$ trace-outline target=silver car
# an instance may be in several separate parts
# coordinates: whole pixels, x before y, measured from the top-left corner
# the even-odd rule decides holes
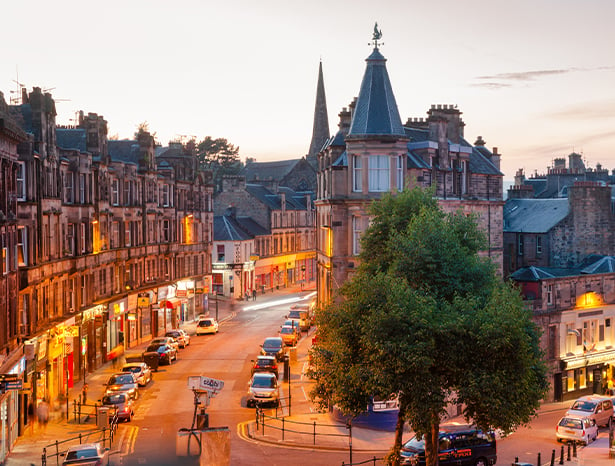
[[[556,435],[557,441],[568,441],[575,442],[587,445],[592,441],[596,440],[598,436],[598,427],[595,421],[589,417],[565,416],[560,419],[556,428]]]
[[[279,395],[277,375],[269,372],[255,372],[249,384],[247,404],[248,407],[252,407],[257,404],[262,405],[272,405],[276,407],[279,405]]]
[[[152,373],[150,367],[146,363],[142,362],[136,362],[132,363],[127,363],[122,367],[122,372],[130,372],[136,377],[138,385],[143,387],[147,385],[152,379]]]

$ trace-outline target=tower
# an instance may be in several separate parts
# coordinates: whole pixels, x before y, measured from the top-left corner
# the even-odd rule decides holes
[[[319,65],[319,69],[317,87],[312,138],[307,156],[307,160],[316,170],[317,166],[317,155],[330,136],[324,84],[322,66],[322,60]]]

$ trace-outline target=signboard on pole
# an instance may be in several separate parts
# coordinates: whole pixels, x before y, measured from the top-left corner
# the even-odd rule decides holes
[[[199,391],[208,391],[211,397],[215,396],[224,386],[224,382],[220,380],[215,379],[203,376],[188,376],[188,388]]]

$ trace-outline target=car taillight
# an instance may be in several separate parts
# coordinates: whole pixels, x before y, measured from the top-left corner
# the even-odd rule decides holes
[[[94,466],[102,466],[103,464],[102,459],[98,459],[95,464]]]

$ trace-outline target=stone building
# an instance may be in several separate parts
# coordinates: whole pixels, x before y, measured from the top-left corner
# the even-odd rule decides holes
[[[80,113],[75,127],[56,127],[54,99],[36,87],[30,94],[24,91],[20,104],[9,107],[9,113],[26,136],[17,146],[17,229],[16,241],[20,241],[18,279],[18,312],[13,320],[18,323],[18,331],[8,349],[24,356],[20,378],[32,386],[32,397],[37,401],[45,397],[55,403],[62,401],[68,387],[85,380],[88,373],[134,346],[178,325],[179,321],[193,318],[207,306],[204,291],[211,286],[211,246],[213,238],[212,172],[200,170],[193,152],[176,144],[156,156],[154,137],[142,130],[133,141],[108,141],[107,123],[101,115]],[[23,396],[16,408],[23,414],[29,400]]]
[[[600,181],[577,181],[566,189],[567,198],[551,198],[543,199],[510,197],[506,202],[504,210],[504,275],[507,276],[519,268],[529,266],[574,267],[581,263],[587,256],[594,254],[615,255],[615,218],[611,193],[611,187]],[[517,188],[510,191],[517,191],[525,188]]]
[[[611,184],[615,184],[615,175],[611,174],[598,163],[595,168],[586,167],[581,154],[574,152],[568,155],[568,166],[564,157],[553,158],[552,166],[548,167],[546,173],[542,174],[536,172],[528,178],[522,169],[517,170],[514,181],[514,185],[509,189],[508,198],[537,198],[542,199],[566,197],[569,188],[579,181],[590,181]]]
[[[23,372],[24,354],[19,352],[21,346],[21,322],[18,298],[19,294],[18,267],[23,264],[25,252],[23,248],[23,231],[19,226],[17,204],[24,191],[23,176],[23,166],[18,160],[17,146],[26,140],[26,134],[12,119],[9,114],[9,109],[2,92],[0,92],[0,262],[0,376],[8,375],[8,381],[11,377],[22,378]],[[18,390],[3,390],[0,394],[0,411],[2,415],[0,426],[0,435],[3,440],[0,444],[0,463],[3,463],[9,450],[16,440],[19,433],[20,398]]]
[[[315,249],[313,192],[296,192],[287,187],[280,187],[274,192],[259,184],[248,184],[243,176],[234,176],[223,179],[223,190],[214,197],[215,215],[224,215],[230,207],[235,214],[236,218],[249,217],[251,222],[244,221],[244,228],[255,236],[254,267],[254,276],[253,285],[257,291],[262,292],[301,283],[305,284],[315,280]]]
[[[551,381],[551,387],[547,400],[552,401],[571,400],[583,395],[604,393],[606,388],[611,388],[615,379],[615,256],[591,255],[575,267],[566,268],[535,266],[522,267],[509,277],[517,283],[536,323],[543,331],[541,339]]]
[[[318,290],[320,303],[330,302],[336,291],[352,274],[358,264],[360,237],[369,224],[368,206],[385,193],[398,191],[416,186],[433,187],[440,204],[445,211],[460,211],[476,214],[481,228],[485,231],[489,244],[488,249],[482,253],[490,257],[501,271],[502,261],[502,174],[500,170],[500,155],[496,149],[489,151],[480,136],[473,146],[464,139],[464,123],[461,118],[461,111],[454,105],[432,105],[425,119],[414,118],[402,123],[386,67],[386,61],[376,44],[368,59],[358,97],[339,113],[339,132],[330,138],[318,155],[318,187],[316,203],[317,215]]]

